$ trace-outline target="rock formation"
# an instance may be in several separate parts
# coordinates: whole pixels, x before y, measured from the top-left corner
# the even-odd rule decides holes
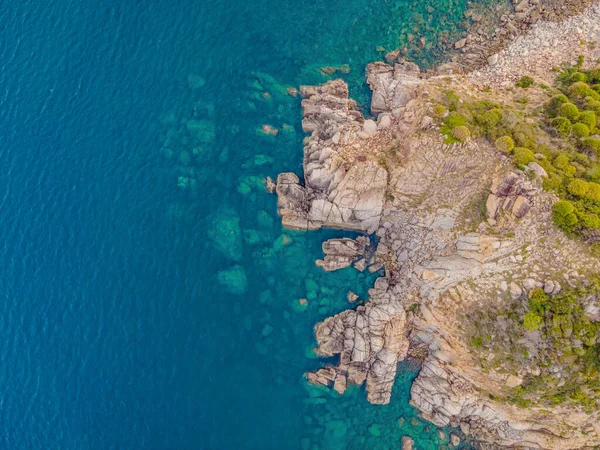
[[[374,63],[367,68],[367,81],[373,92],[371,111],[379,117],[365,120],[340,79],[318,87],[301,87],[304,131],[311,133],[304,145],[304,186],[297,175],[283,172],[277,179],[278,209],[285,227],[307,230],[328,227],[375,233],[378,239],[376,251],[369,259],[370,269],[385,268],[385,277],[378,278],[367,302],[316,324],[317,354],[325,357],[340,356],[337,365],[329,365],[305,376],[309,382],[329,386],[342,394],[349,383],[366,385],[368,401],[378,404],[389,403],[398,363],[410,354],[422,355],[422,368],[411,390],[411,401],[434,425],[453,425],[482,442],[511,446],[554,449],[574,449],[589,445],[600,445],[598,417],[563,405],[546,414],[542,408],[519,408],[501,400],[529,374],[539,375],[541,368],[529,367],[523,374],[484,370],[467,347],[464,312],[505,304],[539,288],[551,296],[561,292],[562,284],[583,279],[573,268],[598,271],[598,262],[587,254],[582,243],[569,240],[552,224],[551,207],[556,198],[542,190],[540,183],[548,175],[538,162],[529,163],[525,173],[515,168],[508,157],[481,138],[453,144],[444,142],[432,114],[434,103],[452,89],[466,95],[484,84],[486,72],[500,78],[502,67],[512,74],[510,65],[504,61],[508,49],[494,68],[464,77],[422,77],[415,65]],[[323,244],[324,259],[317,263],[328,271],[353,265],[361,271],[367,268],[364,240],[334,239]],[[589,298],[584,310],[595,321],[600,317],[598,298]],[[541,46],[539,58],[546,58],[548,46]],[[600,7],[589,14],[600,19]]]
[[[321,267],[326,271],[333,271],[349,267],[352,263],[357,262],[359,258],[364,256],[369,241],[368,237],[360,236],[355,240],[347,238],[337,239],[331,239],[323,243],[322,247],[325,257],[323,260],[317,260],[316,264]]]
[[[406,314],[401,303],[395,299],[386,279],[380,278],[369,292],[369,302],[364,306],[360,306],[355,310],[345,311],[316,325],[316,336],[318,344],[317,355],[329,357],[340,354],[338,367],[321,369],[314,374],[306,374],[310,382],[327,385],[331,382],[339,384],[342,378],[344,388],[347,382],[359,385],[366,381],[367,396],[369,401],[376,404],[387,404],[390,399],[398,362],[405,358],[408,350],[408,341],[405,336]],[[323,377],[324,371],[332,376]]]
[[[365,122],[355,102],[349,99],[347,84],[340,80],[335,80],[319,87],[301,87],[303,113],[303,131],[313,134],[305,140],[304,153],[304,187],[296,175],[289,173],[279,174],[277,181],[278,207],[284,226],[294,229],[316,229],[322,226],[372,232],[377,228],[383,204],[387,182],[387,171],[374,161],[363,161],[359,164],[351,164],[351,151],[360,146],[359,140],[369,136],[363,129]]]

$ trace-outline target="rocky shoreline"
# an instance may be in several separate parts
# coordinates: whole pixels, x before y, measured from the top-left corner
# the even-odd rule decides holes
[[[331,387],[342,395],[348,384],[366,384],[367,398],[373,404],[389,403],[398,362],[410,355],[420,356],[423,366],[411,389],[411,403],[421,411],[424,418],[439,426],[451,425],[491,447],[569,449],[600,445],[600,423],[597,411],[589,413],[572,406],[558,405],[550,411],[537,407],[522,408],[501,400],[528,375],[539,373],[540,367],[529,366],[514,374],[507,367],[484,371],[468,344],[468,312],[492,309],[541,289],[549,296],[557,295],[563,287],[586,282],[586,274],[598,272],[598,261],[583,243],[569,238],[552,225],[551,208],[557,197],[541,188],[542,179],[548,176],[536,161],[517,170],[508,157],[484,139],[467,139],[458,143],[448,143],[441,134],[434,107],[447,93],[487,100],[514,99],[514,81],[526,74],[548,84],[557,77],[552,68],[581,55],[594,62],[600,58],[600,5],[593,6],[559,24],[540,20],[574,11],[568,2],[552,7],[530,0],[523,0],[514,7],[523,23],[535,22],[528,34],[500,51],[486,65],[467,74],[446,76],[448,65],[435,74],[422,74],[416,65],[405,62],[392,65],[373,63],[367,67],[367,81],[373,93],[371,111],[377,120],[365,118],[340,79],[318,87],[301,87],[304,131],[311,134],[304,141],[303,182],[293,173],[281,173],[277,178],[278,209],[285,227],[308,231],[324,227],[361,231],[378,237],[372,250],[367,238],[330,240],[323,245],[325,257],[317,263],[328,271],[349,267],[383,273],[370,291],[367,302],[316,324],[317,355],[329,357],[339,355],[339,362],[306,375],[309,382]],[[531,93],[532,103],[545,101],[540,90]]]

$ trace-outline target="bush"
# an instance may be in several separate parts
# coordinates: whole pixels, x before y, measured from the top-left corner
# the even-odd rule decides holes
[[[577,120],[579,118],[580,114],[579,110],[578,110],[577,106],[572,103],[566,103],[561,105],[558,112],[558,115],[567,119],[572,122]]]
[[[580,139],[589,137],[590,133],[590,128],[589,130],[588,126],[583,123],[577,123],[572,126],[572,130],[571,132],[573,136]]]
[[[557,132],[561,136],[565,137],[569,136],[572,130],[572,126],[571,122],[567,119],[563,117],[558,117],[550,121],[552,126]]]
[[[542,325],[543,321],[542,317],[532,312],[528,312],[530,313],[525,314],[523,318],[523,328],[527,331],[532,332],[540,329]]]
[[[564,95],[560,94],[553,97],[551,99],[548,104],[548,109],[554,114],[556,114],[561,105],[565,104],[569,102],[568,98]]]
[[[516,84],[518,87],[526,89],[533,85],[535,83],[534,79],[528,76],[523,76]]]
[[[600,68],[596,68],[596,69],[591,70],[587,73],[589,81],[592,83],[600,83]]]
[[[459,126],[465,126],[467,123],[467,118],[463,115],[459,113],[455,112],[451,112],[448,116],[444,121],[444,124],[451,130]]]
[[[535,160],[535,157],[533,151],[529,149],[521,147],[519,147],[514,150],[514,154],[513,161],[518,165],[526,165],[531,162]]]
[[[440,117],[445,115],[447,111],[446,107],[442,105],[438,105],[433,108],[433,112],[435,115]]]
[[[499,138],[495,141],[495,145],[497,149],[497,150],[501,151],[505,153],[509,153],[512,152],[515,147],[515,144],[513,140],[510,136],[504,136]]]
[[[588,78],[586,74],[580,72],[576,72],[570,76],[568,81],[571,83],[582,82],[587,82]]]
[[[587,103],[587,107],[590,111],[595,113],[596,115],[600,115],[600,101],[595,100],[590,98],[590,99]]]
[[[498,109],[493,109],[480,115],[475,116],[475,122],[486,130],[492,129],[498,125],[503,116],[502,111]]]
[[[556,225],[560,228],[566,231],[571,231],[573,227],[577,224],[578,220],[576,215],[574,214],[575,208],[572,203],[566,200],[560,200],[552,206],[553,215],[553,219]]]
[[[588,138],[583,141],[583,146],[588,150],[594,152],[599,155],[600,155],[600,139],[590,138]]]
[[[543,289],[532,289],[529,294],[529,307],[530,311],[536,313],[534,314],[543,315],[545,310],[546,304],[548,297],[545,293]]]
[[[585,97],[590,96],[590,93],[594,91],[588,86],[588,84],[582,81],[578,81],[580,82],[576,82],[569,87],[567,92],[568,92],[569,97],[574,97],[580,99],[585,99]]]
[[[454,128],[451,133],[452,137],[461,142],[469,138],[470,136],[470,131],[468,127],[464,126],[459,126],[455,128]]]
[[[554,159],[553,164],[556,168],[562,171],[569,171],[569,170],[571,166],[570,162],[566,155],[562,154],[560,154]]]
[[[578,121],[581,123],[585,124],[590,130],[595,128],[597,124],[597,122],[596,113],[592,111],[585,111],[580,114]]]
[[[567,188],[568,192],[574,196],[584,198],[589,190],[589,183],[581,179],[574,179],[568,184]]]
[[[589,189],[587,193],[586,198],[587,198],[594,201],[600,201],[600,184],[593,182],[589,182],[588,185],[589,185]]]

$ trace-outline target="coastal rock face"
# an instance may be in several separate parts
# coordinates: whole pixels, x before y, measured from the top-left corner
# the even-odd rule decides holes
[[[541,407],[519,408],[506,401],[530,376],[559,376],[534,365],[516,369],[497,359],[493,351],[484,345],[482,355],[474,351],[465,328],[480,324],[469,313],[498,311],[520,301],[525,309],[529,292],[540,287],[549,295],[557,295],[565,285],[582,279],[576,270],[597,272],[598,262],[585,253],[582,243],[571,241],[553,225],[551,208],[556,199],[540,187],[547,175],[542,155],[527,166],[531,178],[515,169],[512,160],[484,139],[471,138],[461,143],[447,144],[439,133],[440,117],[434,111],[451,90],[460,98],[479,99],[483,93],[477,88],[508,77],[512,88],[514,71],[523,76],[520,66],[506,61],[513,49],[492,59],[493,67],[464,77],[454,76],[423,78],[412,65],[373,63],[368,67],[368,82],[373,92],[371,110],[379,117],[365,121],[348,94],[346,85],[339,80],[316,88],[302,88],[305,131],[313,134],[305,140],[304,157],[305,185],[292,173],[281,174],[277,181],[278,206],[285,227],[312,230],[323,226],[372,232],[378,237],[375,252],[361,258],[364,248],[359,240],[335,239],[323,244],[324,259],[317,263],[328,271],[352,265],[359,270],[384,271],[386,276],[378,279],[365,304],[328,318],[315,326],[319,357],[339,357],[339,362],[305,375],[309,382],[332,387],[337,393],[344,393],[349,383],[366,385],[368,401],[378,404],[389,403],[398,362],[410,355],[423,363],[411,390],[411,403],[436,425],[460,427],[462,432],[492,446],[526,447],[545,449],[575,449],[600,444],[600,420],[572,405],[552,407],[551,415]],[[588,298],[584,310],[591,320],[600,320],[598,298]],[[496,318],[501,332],[488,336],[495,345],[511,341],[501,319]],[[557,64],[547,56],[556,46],[543,46],[538,52],[549,60],[539,66]],[[529,349],[536,337],[525,334],[522,344]],[[585,35],[599,22],[584,21]],[[485,371],[483,360],[499,364]],[[522,331],[520,319],[513,323]],[[349,292],[350,303],[357,298]],[[538,3],[528,2],[527,9]]]
[[[360,306],[355,310],[345,311],[316,325],[317,355],[328,357],[340,354],[338,366],[321,369],[313,374],[306,374],[310,382],[327,385],[340,377],[344,379],[343,386],[346,382],[360,385],[366,380],[367,397],[370,402],[376,404],[385,404],[389,403],[396,373],[397,363],[406,357],[409,344],[405,334],[406,314],[401,303],[395,299],[385,279],[379,279],[374,288],[369,291],[369,302],[364,306]],[[336,375],[332,377],[322,377],[324,372]]]
[[[318,87],[301,87],[303,113],[303,130],[313,134],[305,140],[304,153],[304,187],[293,173],[280,174],[277,180],[278,208],[284,226],[294,229],[317,229],[321,227],[340,228],[372,232],[377,228],[383,206],[388,173],[375,161],[354,161],[347,154],[347,148],[354,148],[367,132],[363,131],[363,117],[354,101],[349,99],[347,84],[341,80],[335,80]]]

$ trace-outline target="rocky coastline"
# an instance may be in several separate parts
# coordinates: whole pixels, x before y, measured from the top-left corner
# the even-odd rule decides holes
[[[300,88],[304,118],[304,181],[292,172],[279,174],[276,181],[279,213],[286,228],[309,231],[324,227],[360,231],[378,238],[338,239],[324,242],[324,258],[316,263],[328,272],[351,266],[380,274],[365,303],[316,324],[317,355],[327,357],[339,355],[338,363],[305,375],[310,383],[329,386],[342,395],[349,384],[366,385],[367,399],[376,405],[389,403],[398,362],[410,357],[421,359],[421,370],[411,389],[411,402],[427,420],[439,426],[452,425],[489,448],[576,449],[600,445],[600,419],[597,411],[584,410],[572,404],[558,404],[550,409],[532,405],[524,408],[505,399],[528,378],[547,371],[560,380],[560,367],[541,368],[531,363],[514,372],[509,363],[489,369],[469,342],[474,312],[501,310],[504,304],[521,301],[540,289],[550,298],[565,288],[587,282],[600,265],[583,241],[571,238],[556,228],[552,220],[552,206],[558,198],[541,187],[547,172],[535,160],[516,168],[509,157],[483,138],[467,138],[451,143],[440,132],[441,123],[434,110],[448,93],[461,98],[518,103],[513,88],[522,75],[532,76],[540,85],[556,81],[555,67],[584,55],[587,62],[600,60],[600,5],[589,2],[546,2],[523,0],[514,4],[515,16],[507,18],[506,23],[520,22],[529,32],[498,51],[515,33],[496,33],[500,45],[492,42],[477,57],[466,57],[478,68],[460,75],[447,64],[434,73],[422,73],[416,65],[394,58],[368,65],[366,79],[372,91],[371,118],[365,118],[342,80],[332,80],[321,86]],[[532,109],[547,100],[541,87],[531,91],[528,100]],[[590,320],[597,320],[598,296],[587,298]],[[465,56],[479,41],[474,38],[460,46]],[[490,352],[484,359],[491,361],[497,356]],[[543,19],[561,19],[560,24]]]

